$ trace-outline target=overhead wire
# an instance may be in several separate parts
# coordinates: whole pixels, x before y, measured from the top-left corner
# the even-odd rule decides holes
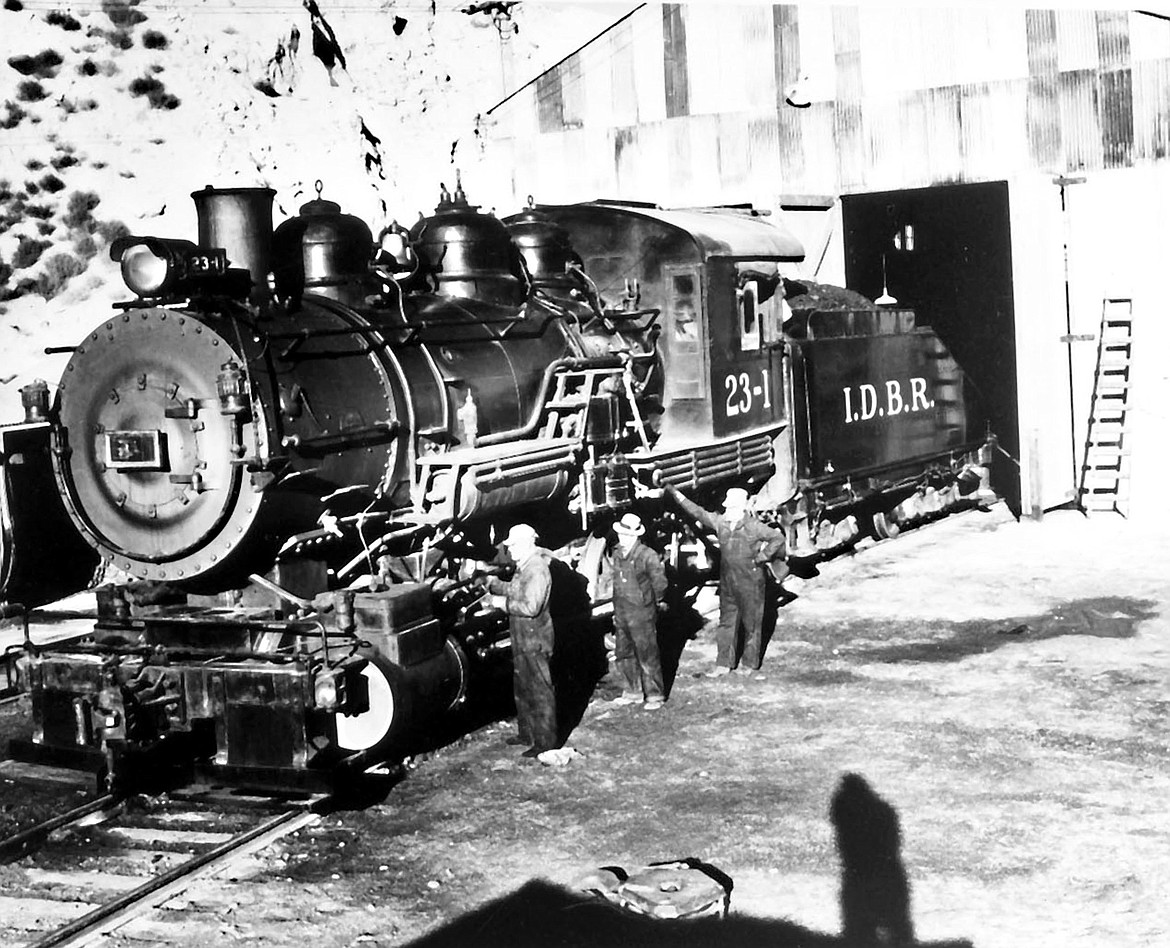
[[[245,14],[307,12],[303,4],[292,1],[268,3],[252,0],[252,2],[235,5],[228,3],[168,3],[165,7],[143,6],[116,6],[120,10],[133,10],[145,14],[148,22],[151,16],[185,15],[206,13],[221,14],[241,13]],[[444,9],[423,0],[409,0],[405,2],[386,0],[382,3],[319,3],[322,14],[360,12],[384,13],[403,12],[431,12],[433,5],[435,14],[463,14],[456,3]],[[3,12],[16,13],[29,11],[68,13],[73,11],[103,13],[113,5],[99,0],[64,0],[60,3],[49,0],[23,0],[21,11],[8,10]]]

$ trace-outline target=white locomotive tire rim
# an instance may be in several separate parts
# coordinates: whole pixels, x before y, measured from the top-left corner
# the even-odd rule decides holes
[[[367,680],[369,695],[369,709],[356,715],[335,714],[337,744],[343,750],[356,752],[372,748],[386,738],[394,722],[396,710],[394,695],[389,681],[383,671],[371,662],[360,672]]]

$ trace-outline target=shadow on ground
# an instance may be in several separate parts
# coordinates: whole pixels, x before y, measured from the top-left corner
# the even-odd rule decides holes
[[[626,948],[683,948],[730,945],[747,948],[910,948],[972,948],[968,940],[916,942],[910,917],[910,893],[900,855],[901,843],[898,817],[894,808],[876,794],[862,776],[849,773],[842,778],[833,797],[830,814],[841,862],[842,936],[813,931],[789,921],[735,914],[682,919],[639,914],[598,895],[577,891],[537,879],[500,898],[479,907],[412,942],[409,948],[462,948],[469,945],[508,948]],[[701,866],[731,894],[734,883],[718,870],[694,859],[685,860],[693,867]]]
[[[541,880],[535,880],[494,901],[409,944],[410,948],[455,948],[499,946],[503,948],[653,948],[697,948],[701,946],[733,946],[743,948],[860,948],[882,942],[861,942],[814,931],[784,920],[732,915],[724,919],[711,917],[692,920],[665,920],[636,915],[599,898],[572,891]],[[972,948],[969,940],[917,942],[915,948]]]
[[[1152,601],[1113,597],[1098,597],[1064,603],[1045,614],[990,621],[982,619],[950,624],[942,623],[932,624],[928,631],[932,637],[919,641],[890,644],[871,643],[839,645],[840,656],[881,663],[958,661],[969,656],[987,653],[1025,641],[1032,642],[1072,635],[1086,635],[1104,638],[1129,638],[1135,636],[1137,624],[1159,616],[1157,604]],[[820,630],[805,633],[806,638],[820,640]],[[895,627],[903,637],[906,622],[898,622]]]

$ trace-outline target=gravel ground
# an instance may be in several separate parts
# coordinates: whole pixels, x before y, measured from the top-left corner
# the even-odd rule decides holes
[[[666,709],[657,713],[607,703],[619,690],[611,675],[599,683],[568,743],[580,755],[561,768],[520,759],[504,742],[513,724],[491,724],[414,763],[407,778],[380,804],[332,815],[241,870],[235,883],[197,886],[153,921],[129,928],[118,938],[124,945],[319,945],[427,945],[840,944],[840,867],[829,817],[830,800],[844,773],[858,773],[897,812],[915,930],[922,943],[966,940],[978,946],[1144,946],[1167,943],[1170,930],[1170,828],[1163,805],[1170,787],[1167,681],[1170,541],[1160,524],[1061,512],[1018,523],[1000,508],[955,517],[829,563],[782,609],[761,676],[706,679],[715,651],[709,623],[684,643]],[[715,865],[734,880],[729,919],[682,929],[616,914],[602,902],[583,902],[565,890],[598,866],[634,867],[689,855]],[[681,644],[689,628],[684,615],[665,630]],[[713,612],[710,590],[697,603],[700,612]],[[0,794],[10,804],[21,790],[7,786]]]

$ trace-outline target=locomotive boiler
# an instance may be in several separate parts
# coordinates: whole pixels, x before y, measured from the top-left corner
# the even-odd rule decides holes
[[[98,588],[99,618],[91,641],[33,649],[28,668],[35,736],[22,755],[86,764],[116,776],[162,754],[249,782],[314,783],[411,750],[435,720],[459,710],[472,688],[508,658],[506,619],[477,605],[501,531],[524,519],[585,576],[594,603],[606,598],[606,528],[621,511],[639,505],[659,523],[677,569],[688,528],[648,489],[669,482],[703,498],[736,483],[754,490],[760,512],[787,530],[793,554],[814,556],[845,547],[864,531],[881,536],[987,491],[985,425],[946,347],[907,310],[802,312],[786,303],[783,269],[804,255],[791,233],[750,208],[662,209],[652,205],[608,202],[530,208],[504,221],[478,211],[458,187],[409,230],[393,225],[379,235],[320,195],[274,229],[268,188],[197,190],[197,241],[130,235],[110,248],[135,299],[119,306],[75,346],[52,401],[38,391],[27,425],[54,480],[58,532],[121,579]],[[32,562],[22,550],[52,546],[27,520],[0,548],[6,561]],[[8,599],[51,596],[13,581]],[[7,508],[21,508],[15,482],[5,478]],[[60,595],[78,588],[78,576],[61,576]]]

